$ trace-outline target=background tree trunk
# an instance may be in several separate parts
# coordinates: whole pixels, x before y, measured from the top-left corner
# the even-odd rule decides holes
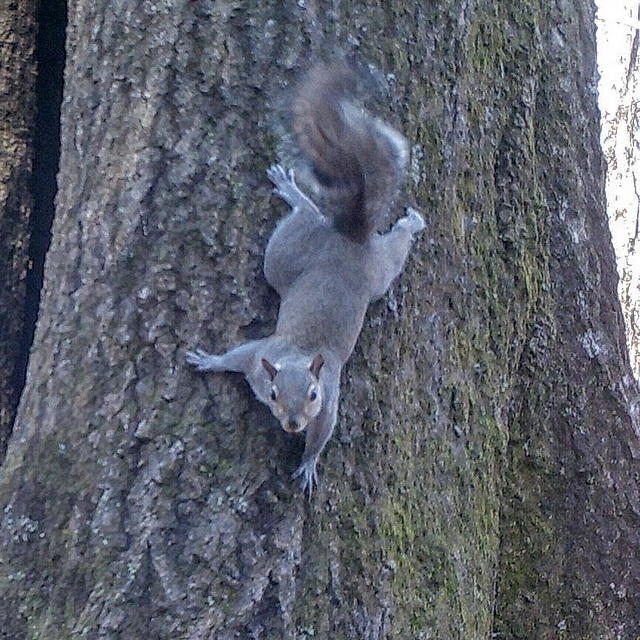
[[[57,216],[27,384],[0,480],[0,627],[9,638],[397,638],[620,638],[637,640],[639,612],[637,391],[625,351],[613,256],[604,210],[604,169],[598,142],[593,6],[584,0],[362,4],[359,8],[320,2],[299,3],[107,2],[88,0],[70,7]],[[199,346],[219,351],[273,329],[278,304],[260,272],[266,238],[286,207],[272,195],[264,169],[288,152],[276,140],[286,87],[310,59],[340,46],[388,71],[389,90],[374,110],[404,131],[414,145],[410,190],[429,222],[392,294],[373,306],[345,375],[339,427],[320,464],[320,487],[310,504],[289,477],[298,464],[302,442],[286,437],[237,376],[199,376],[184,366],[184,350]]]

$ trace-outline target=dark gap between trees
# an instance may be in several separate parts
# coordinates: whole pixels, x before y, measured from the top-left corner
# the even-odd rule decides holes
[[[65,60],[65,37],[67,22],[67,0],[42,0],[38,3],[36,15],[37,24],[36,51],[37,72],[36,87],[36,115],[34,127],[34,151],[31,189],[33,196],[33,210],[30,225],[29,259],[30,265],[26,281],[25,319],[19,366],[17,368],[17,388],[21,390],[25,383],[27,363],[34,336],[42,287],[45,257],[50,244],[57,186],[56,178],[58,170],[60,154],[60,116],[63,88],[63,76]]]

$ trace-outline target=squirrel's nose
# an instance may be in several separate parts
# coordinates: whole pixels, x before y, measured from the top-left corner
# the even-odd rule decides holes
[[[301,431],[306,425],[305,423],[295,418],[289,418],[284,426],[285,430],[290,433],[296,433]]]

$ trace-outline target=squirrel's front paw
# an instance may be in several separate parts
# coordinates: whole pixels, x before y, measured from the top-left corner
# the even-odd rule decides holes
[[[211,355],[201,349],[197,349],[193,352],[190,351],[186,353],[186,361],[193,366],[200,372],[215,371],[219,369],[219,361],[220,357],[215,355]]]
[[[302,463],[298,469],[291,475],[293,479],[301,477],[300,487],[308,492],[309,501],[312,495],[313,489],[317,484],[316,459],[311,459]]]
[[[405,229],[410,233],[413,234],[420,232],[425,228],[426,224],[423,218],[418,211],[410,207],[406,208],[406,215],[397,222],[398,227]]]

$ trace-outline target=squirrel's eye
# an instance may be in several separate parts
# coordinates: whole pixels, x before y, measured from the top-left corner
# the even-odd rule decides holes
[[[314,390],[310,392],[308,397],[310,402],[315,402],[318,396],[317,392]]]
[[[270,399],[275,402],[277,398],[277,392],[274,386],[271,390],[270,395]]]

